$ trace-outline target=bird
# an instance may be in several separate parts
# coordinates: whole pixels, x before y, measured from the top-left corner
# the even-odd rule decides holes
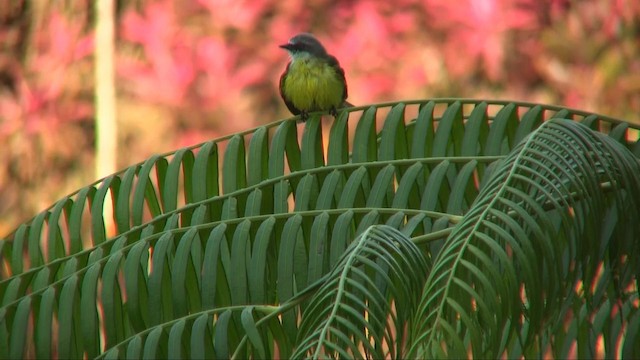
[[[290,112],[294,115],[300,115],[302,121],[307,121],[309,112],[322,111],[328,111],[335,117],[339,108],[352,107],[350,103],[346,102],[348,95],[347,85],[344,71],[335,57],[327,52],[325,48],[317,38],[309,33],[301,33],[294,36],[285,44],[279,46],[290,54],[290,60],[280,78],[279,85],[280,94]]]

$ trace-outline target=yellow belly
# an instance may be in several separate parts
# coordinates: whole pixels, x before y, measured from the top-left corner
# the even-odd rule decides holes
[[[283,94],[298,110],[311,112],[316,111],[326,111],[339,107],[343,103],[344,85],[340,77],[333,68],[321,60],[307,59],[295,61],[290,65],[288,73],[283,82]]]

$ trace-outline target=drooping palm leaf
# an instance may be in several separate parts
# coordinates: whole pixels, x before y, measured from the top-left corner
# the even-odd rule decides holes
[[[391,227],[374,225],[370,227],[353,242],[343,257],[329,274],[303,314],[297,341],[298,347],[292,358],[351,357],[359,357],[362,350],[370,358],[403,358],[403,338],[411,310],[416,308],[415,289],[421,287],[429,267],[427,262],[418,248],[404,235]]]
[[[633,252],[638,249],[636,240],[640,235],[640,227],[637,221],[640,208],[640,163],[629,151],[610,139],[591,131],[579,124],[565,120],[551,120],[535,130],[499,165],[471,208],[454,230],[435,262],[423,293],[423,300],[417,316],[419,323],[414,329],[413,356],[422,357],[494,357],[544,353],[549,347],[556,351],[552,337],[538,338],[545,327],[557,328],[564,325],[562,321],[571,305],[573,288],[578,287],[590,314],[594,304],[589,302],[593,281],[618,281],[612,290],[621,292],[633,283],[639,263]],[[594,265],[604,261],[605,274],[596,275]],[[613,278],[612,273],[627,275]],[[637,298],[637,290],[629,296]],[[510,348],[520,354],[509,353]],[[557,355],[568,355],[560,350]]]

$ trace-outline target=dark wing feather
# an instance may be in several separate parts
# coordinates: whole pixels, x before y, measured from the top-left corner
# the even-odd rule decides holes
[[[344,89],[342,97],[343,102],[347,99],[348,95],[347,84],[344,71],[341,67],[338,61],[335,57],[331,55],[327,55],[327,63],[334,68],[341,79],[344,85]]]
[[[282,74],[280,78],[279,85],[279,90],[281,97],[285,103],[285,104],[289,110],[293,115],[298,115],[302,112],[298,109],[297,109],[289,99],[287,99],[283,91],[284,81],[286,77],[288,74],[291,63],[289,62],[285,70]]]

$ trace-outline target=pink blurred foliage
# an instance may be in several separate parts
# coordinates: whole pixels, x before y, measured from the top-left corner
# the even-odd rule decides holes
[[[219,29],[233,28],[243,31],[252,31],[259,22],[260,18],[272,3],[272,1],[266,0],[197,0],[197,3],[207,9],[210,16],[210,22],[213,27]]]
[[[340,60],[342,65],[347,71],[347,78],[352,98],[357,102],[373,102],[392,98],[402,93],[403,89],[422,87],[429,83],[423,64],[423,60],[419,55],[425,39],[419,32],[420,13],[409,7],[410,1],[399,2],[395,4],[371,1],[350,2],[337,5],[335,12],[336,28],[345,23],[350,25],[342,31],[336,31],[335,41],[328,41],[327,45]]]
[[[618,33],[623,23],[630,23],[634,21],[634,17],[637,17],[640,12],[640,2],[633,0],[611,0],[607,2],[594,3],[592,7],[584,7],[579,11],[583,12],[586,28],[590,30],[601,31],[609,39],[614,40]]]
[[[90,102],[83,102],[67,95],[74,93],[75,84],[69,84],[69,75],[73,69],[73,64],[91,55],[93,50],[93,38],[91,34],[82,34],[82,24],[68,20],[55,10],[48,20],[42,23],[42,29],[34,33],[32,50],[24,62],[5,54],[1,55],[13,77],[14,86],[13,90],[5,89],[0,90],[0,116],[4,120],[0,125],[0,135],[8,135],[21,129],[29,134],[53,131],[60,124],[67,121],[76,121],[89,118],[93,110]]]
[[[89,152],[84,152],[93,135],[86,132],[88,120],[92,117],[93,109],[91,94],[92,78],[90,59],[94,48],[92,33],[85,30],[82,22],[75,21],[55,7],[41,21],[30,23],[31,32],[28,36],[17,27],[0,26],[0,38],[2,42],[0,49],[0,140],[4,160],[0,164],[0,233],[4,233],[17,223],[26,220],[38,210],[54,201],[66,192],[71,191],[64,183],[72,184],[73,180],[62,181],[63,177],[78,179],[73,169],[82,169],[89,166]],[[12,14],[2,13],[0,20],[10,18]],[[22,46],[25,38],[30,40],[28,46]],[[73,188],[81,185],[80,181]]]
[[[465,0],[461,1],[439,0],[428,0],[427,9],[434,29],[443,33],[443,49],[448,69],[455,76],[459,76],[474,68],[476,62],[481,61],[482,67],[488,78],[493,81],[497,81],[501,77],[504,58],[505,35],[514,30],[536,30],[537,24],[535,12],[531,11],[538,0]]]
[[[240,91],[245,88],[257,84],[263,79],[265,74],[266,64],[256,63],[249,63],[240,65],[240,49],[226,43],[219,38],[211,37],[202,38],[198,43],[196,54],[196,64],[203,78],[200,85],[199,93],[208,95],[207,103],[209,108],[214,108],[224,102],[225,97],[229,95],[230,90]]]
[[[339,60],[346,73],[350,101],[359,104],[428,97],[475,97],[513,99],[560,104],[632,119],[640,112],[640,44],[636,35],[640,24],[640,1],[630,0],[348,0],[139,0],[117,3],[116,76],[120,141],[121,167],[143,159],[148,155],[190,145],[290,115],[278,95],[278,79],[287,62],[287,54],[277,47],[300,31],[312,31]],[[0,231],[8,218],[2,210],[17,207],[16,196],[28,181],[35,188],[61,188],[59,179],[86,176],[92,160],[93,128],[89,120],[93,115],[93,46],[91,2],[47,2],[47,6],[27,7],[19,15],[2,13],[9,7],[0,6],[0,141],[7,145],[10,160],[0,165]],[[34,191],[34,202],[54,200]],[[21,208],[22,214],[33,214],[34,204]],[[32,13],[35,8],[45,9],[37,16]],[[77,165],[74,176],[67,171]],[[70,133],[77,141],[66,140]]]
[[[139,14],[134,11],[129,11],[122,17],[121,34],[123,40],[141,45],[146,56],[142,59],[123,57],[119,58],[118,70],[121,78],[128,79],[127,84],[132,92],[144,99],[149,99],[174,105],[178,105],[184,102],[188,88],[195,78],[195,65],[190,52],[191,44],[191,39],[186,36],[185,31],[176,26],[175,12],[166,6],[172,5],[168,2],[162,3],[152,3],[144,9],[144,14]]]
[[[179,18],[170,1],[157,1],[149,4],[141,14],[133,10],[127,11],[122,18],[121,37],[124,42],[139,45],[142,49],[142,56],[133,56],[127,55],[119,57],[118,70],[121,78],[126,80],[126,90],[147,101],[167,106],[202,110],[212,110],[220,107],[231,92],[238,92],[248,86],[255,84],[262,78],[264,66],[258,63],[251,63],[244,66],[239,64],[240,60],[239,48],[225,41],[222,36],[199,34],[188,27],[185,18]],[[206,2],[213,9],[217,6],[215,2]]]

